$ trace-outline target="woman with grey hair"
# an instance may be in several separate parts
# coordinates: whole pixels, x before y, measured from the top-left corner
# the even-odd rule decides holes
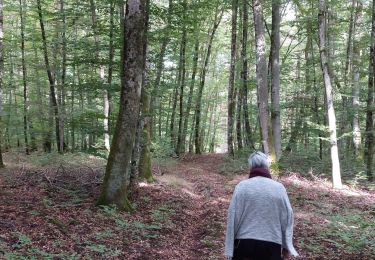
[[[249,179],[241,181],[235,188],[228,211],[227,226],[225,244],[225,255],[227,259],[240,260],[274,260],[287,259],[290,255],[297,256],[298,254],[293,246],[292,240],[293,236],[293,213],[285,187],[280,183],[272,179],[272,177],[269,171],[270,163],[268,156],[261,152],[253,152],[248,159],[250,171]]]

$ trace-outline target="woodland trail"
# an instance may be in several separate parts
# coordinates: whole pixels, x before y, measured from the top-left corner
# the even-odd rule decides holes
[[[104,161],[99,163],[93,159],[86,165],[75,166],[57,162],[54,167],[34,168],[24,165],[0,172],[0,259],[75,259],[186,260],[224,259],[223,252],[227,209],[234,186],[243,179],[247,178],[248,170],[244,169],[236,175],[226,174],[228,159],[222,154],[191,155],[159,165],[154,164],[153,169],[157,182],[151,183],[141,183],[137,193],[131,195],[135,210],[131,213],[120,212],[110,207],[96,207],[95,203],[100,187]],[[329,182],[317,177],[306,178],[297,173],[285,171],[279,180],[286,186],[295,214],[295,246],[300,254],[300,259],[375,259],[375,191],[347,188],[341,191],[331,190]]]

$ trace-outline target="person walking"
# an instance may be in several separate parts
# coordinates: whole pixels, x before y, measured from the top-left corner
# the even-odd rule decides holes
[[[228,211],[225,245],[225,255],[228,260],[274,260],[287,259],[290,255],[299,256],[293,245],[293,212],[285,187],[280,183],[272,179],[269,169],[270,163],[268,156],[261,152],[255,152],[250,155],[248,160],[250,171],[249,179],[241,181],[235,188]]]

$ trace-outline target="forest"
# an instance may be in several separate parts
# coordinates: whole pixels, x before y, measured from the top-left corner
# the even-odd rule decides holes
[[[290,259],[375,259],[374,115],[375,99],[375,1],[359,0],[109,0],[17,0],[0,0],[0,259],[224,259],[224,244],[227,210],[235,186],[249,175],[247,160],[252,151],[262,151],[270,157],[272,177],[285,186],[294,212],[294,243],[299,255]]]

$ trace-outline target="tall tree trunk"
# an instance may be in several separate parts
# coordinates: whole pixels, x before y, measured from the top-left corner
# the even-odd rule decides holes
[[[374,86],[375,64],[375,0],[373,0],[372,7],[372,26],[370,44],[370,57],[368,77],[368,91],[367,102],[366,123],[366,127],[365,148],[364,155],[366,162],[367,173],[367,177],[369,181],[373,181],[374,177],[373,176],[373,165],[374,143],[374,123],[373,114],[375,103],[375,90]]]
[[[196,106],[195,113],[195,150],[196,154],[201,154],[201,149],[202,141],[200,135],[200,128],[202,99],[203,92],[208,65],[210,59],[213,39],[215,35],[217,29],[221,21],[221,19],[223,15],[223,10],[219,11],[219,6],[216,7],[214,22],[211,34],[209,38],[207,50],[205,59],[204,60],[204,64],[202,70],[200,83],[198,93]]]
[[[60,11],[62,18],[62,25],[61,42],[62,60],[61,83],[61,96],[59,106],[60,104],[60,117],[59,115],[60,122],[59,120],[60,134],[59,136],[60,140],[60,151],[62,152],[66,150],[65,144],[67,140],[67,138],[65,138],[65,132],[64,134],[65,129],[66,107],[66,91],[65,86],[66,82],[67,60],[67,50],[66,27],[66,17],[64,4],[64,0],[60,0]]]
[[[170,129],[171,147],[174,148],[176,147],[176,140],[175,125],[176,111],[177,107],[178,91],[179,80],[177,80],[177,83],[174,88],[173,95],[172,111],[171,115],[170,124]]]
[[[271,47],[271,76],[272,80],[271,87],[271,93],[272,113],[271,111],[272,130],[273,142],[276,155],[276,159],[279,160],[281,156],[281,133],[280,110],[280,69],[279,60],[280,38],[280,0],[273,0],[272,3],[272,24]]]
[[[150,92],[150,78],[148,72],[149,70],[148,51],[147,47],[148,37],[147,35],[149,26],[149,16],[148,16],[150,4],[150,0],[146,0],[145,26],[146,30],[146,36],[144,42],[144,73],[143,78],[144,82],[141,95],[141,102],[142,106],[141,111],[141,124],[144,128],[141,128],[141,142],[138,172],[139,170],[139,178],[145,179],[149,182],[154,181],[153,175],[152,174],[150,149],[151,145],[151,120],[150,107],[151,103]]]
[[[318,15],[319,23],[319,45],[321,62],[321,66],[324,80],[328,119],[330,137],[331,151],[332,171],[333,187],[339,189],[343,188],[342,187],[339,158],[338,151],[336,132],[336,119],[333,102],[333,98],[331,80],[329,73],[328,66],[327,52],[325,38],[326,27],[325,18],[326,11],[325,0],[319,0],[319,17]]]
[[[190,116],[190,112],[192,104],[193,93],[194,89],[196,74],[198,65],[199,47],[198,28],[195,28],[196,33],[195,37],[196,37],[195,41],[194,52],[193,61],[193,65],[191,79],[189,89],[188,99],[185,112],[183,128],[182,136],[182,140],[186,140],[187,131],[188,125],[188,121]]]
[[[233,132],[234,119],[235,107],[234,89],[235,73],[236,56],[237,32],[237,22],[238,4],[238,0],[232,0],[232,20],[231,49],[231,53],[230,70],[228,90],[228,107],[227,130],[227,138],[228,154],[234,157]]]
[[[145,16],[145,0],[128,0],[126,4],[126,16],[124,22],[123,49],[122,53],[121,90],[120,110],[116,127],[113,138],[106,169],[104,181],[98,203],[107,205],[114,204],[120,209],[130,210],[131,206],[127,197],[128,193],[130,160],[134,143],[140,107],[140,97],[142,85],[144,66]]]
[[[358,1],[355,13],[355,20],[353,28],[353,43],[352,76],[352,97],[353,115],[352,119],[354,152],[359,159],[361,154],[360,152],[361,148],[361,135],[359,117],[359,107],[360,103],[359,99],[360,87],[359,83],[360,73],[360,62],[361,58],[360,51],[360,39],[358,39],[359,35],[357,37],[357,29],[362,23],[362,3]]]
[[[256,50],[256,77],[257,91],[258,105],[260,125],[261,136],[261,140],[263,151],[268,155],[270,151],[269,147],[268,132],[268,95],[267,72],[267,66],[265,54],[265,49],[266,45],[265,40],[265,34],[264,30],[263,21],[262,8],[260,0],[253,0],[253,12],[255,32]]]
[[[248,99],[248,57],[247,53],[248,35],[248,28],[249,24],[248,17],[248,0],[242,0],[243,8],[243,15],[242,38],[242,48],[241,52],[242,68],[242,79],[243,87],[242,85],[243,93],[242,103],[243,109],[243,119],[245,127],[245,135],[246,145],[249,147],[254,148],[253,140],[252,135],[252,130],[250,126],[249,116]]]
[[[29,154],[30,152],[28,140],[28,95],[27,80],[27,76],[25,58],[25,41],[24,32],[25,24],[24,17],[23,4],[22,0],[19,0],[19,10],[21,26],[21,51],[22,71],[23,93],[23,99],[24,103],[23,110],[24,138],[25,144],[25,150],[26,154]]]
[[[185,84],[186,68],[185,63],[186,63],[185,59],[186,49],[187,35],[186,22],[187,4],[186,0],[184,0],[182,4],[183,8],[183,14],[182,23],[183,23],[181,44],[180,49],[180,56],[179,67],[181,75],[180,86],[179,113],[180,113],[179,117],[179,121],[178,138],[177,143],[176,154],[179,155],[183,154],[185,151],[185,139],[181,139],[183,138],[183,134],[184,110],[184,103],[183,101]]]
[[[59,111],[57,102],[56,98],[55,83],[50,66],[48,56],[47,43],[45,31],[41,6],[41,0],[37,0],[37,6],[39,17],[39,21],[41,29],[44,56],[45,64],[50,87],[50,98],[55,118],[56,133],[56,137],[58,150],[60,152],[62,152],[60,144],[60,137],[59,116]]]
[[[241,88],[237,90],[238,94],[237,95],[237,102],[236,110],[237,108],[236,115],[236,132],[237,146],[238,150],[242,150],[243,149],[242,132],[242,116],[241,118],[242,112],[242,103],[243,89]]]
[[[3,0],[0,0],[0,123],[2,122],[3,108],[3,80],[2,82],[3,76],[4,65],[3,46],[3,19]],[[2,147],[3,129],[2,124],[0,124],[0,168],[4,168],[5,167],[3,161],[2,151]]]
[[[111,90],[113,73],[114,59],[114,16],[115,6],[114,1],[110,0],[110,20],[109,43],[109,54],[108,77],[108,88]],[[104,99],[104,139],[106,149],[109,150],[110,148],[110,137],[109,132],[111,108],[110,104],[110,100],[111,98],[108,89],[105,89],[103,93]]]

